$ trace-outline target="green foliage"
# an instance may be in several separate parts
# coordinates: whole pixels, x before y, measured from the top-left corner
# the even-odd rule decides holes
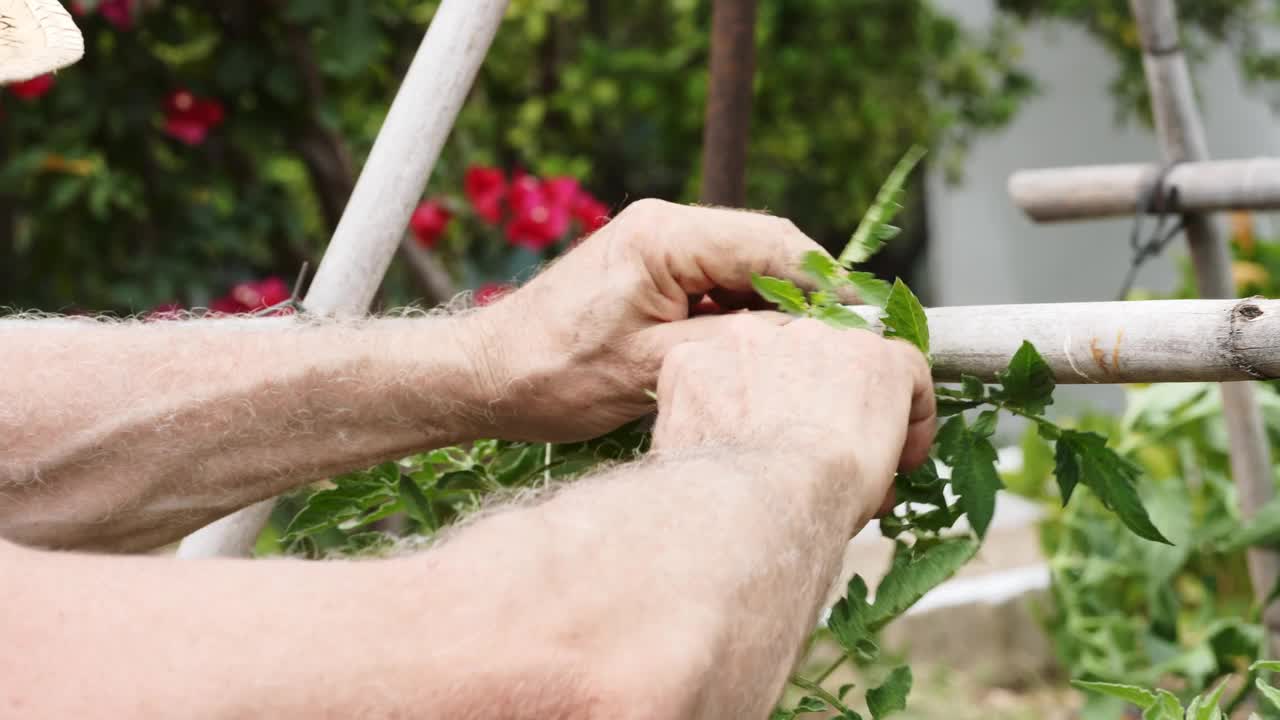
[[[890,224],[903,207],[902,202],[905,195],[905,186],[910,173],[924,156],[926,152],[922,146],[913,146],[897,163],[880,189],[874,201],[864,215],[855,232],[838,259],[839,265],[850,266],[865,262],[882,249],[885,243],[899,233],[900,229]]]
[[[868,708],[875,720],[879,720],[906,708],[906,700],[912,686],[913,681],[911,669],[905,666],[901,666],[894,669],[881,685],[867,692],[867,702]]]
[[[886,302],[884,321],[886,330],[885,335],[889,337],[899,337],[915,346],[927,356],[929,352],[929,332],[925,312],[919,300],[901,280],[897,278]]]

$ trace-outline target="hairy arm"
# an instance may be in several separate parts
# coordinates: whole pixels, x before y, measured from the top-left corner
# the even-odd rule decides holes
[[[460,442],[490,432],[488,405],[497,395],[479,327],[471,318],[383,318],[347,323],[297,321],[291,318],[174,321],[0,320],[0,506],[0,536],[45,546],[135,549],[159,545],[231,511],[308,481],[405,455],[416,450]]]
[[[0,655],[0,708],[25,717],[183,717],[540,719],[547,718],[752,718],[774,701],[836,566],[850,523],[827,509],[840,492],[856,498],[856,478],[836,478],[804,458],[709,449],[673,454],[586,480],[537,504],[480,518],[437,549],[417,556],[364,563],[101,558],[0,547],[0,575],[23,579],[0,588],[0,631],[8,651]]]

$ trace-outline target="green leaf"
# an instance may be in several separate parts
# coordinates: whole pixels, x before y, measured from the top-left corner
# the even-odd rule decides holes
[[[961,377],[963,396],[967,399],[976,401],[983,400],[986,395],[986,388],[984,383],[979,379],[971,375],[964,374]]]
[[[886,315],[884,321],[887,337],[899,337],[910,342],[928,356],[929,350],[929,331],[924,310],[918,299],[901,280],[896,279],[885,306]]]
[[[936,397],[936,411],[939,417],[951,417],[970,409],[974,408],[982,403],[979,401],[973,401],[963,400],[942,396]]]
[[[371,470],[342,476],[334,479],[335,487],[314,492],[307,499],[303,507],[292,519],[286,529],[283,537],[284,541],[292,541],[303,535],[311,534],[339,526],[378,510],[398,499],[393,478],[386,473],[389,465],[398,479],[399,472],[394,463],[388,463]]]
[[[407,514],[425,528],[434,531],[439,529],[441,523],[435,512],[431,501],[414,479],[406,475],[402,475],[399,482],[399,494],[404,502]]]
[[[1052,401],[1052,394],[1055,388],[1055,383],[1052,371],[1047,363],[1031,343],[1024,340],[1011,359],[1006,369],[997,374],[1002,387],[1000,396],[1005,403],[1028,414],[1040,415]]]
[[[850,690],[851,690],[856,686],[852,683],[847,683],[840,686],[837,692],[837,699],[843,700]]]
[[[905,710],[907,697],[911,689],[913,681],[911,670],[906,666],[901,666],[894,669],[881,685],[868,691],[866,698],[868,709],[875,720],[879,720],[895,712]]]
[[[805,314],[808,307],[804,292],[791,281],[752,273],[752,284],[757,293],[762,297],[778,306],[783,311],[794,314],[801,315]]]
[[[996,469],[997,456],[994,448],[986,437],[974,431],[969,431],[963,439],[954,457],[951,480],[953,489],[960,495],[959,507],[964,510],[975,533],[980,537],[984,537],[994,515],[997,491],[1004,486]]]
[[[875,306],[883,309],[886,305],[891,292],[890,284],[868,272],[851,271],[846,274],[845,280],[854,290],[860,299],[866,304]]]
[[[1140,537],[1157,542],[1171,544],[1153,524],[1136,490],[1136,481],[1142,475],[1139,468],[1107,446],[1105,438],[1095,433],[1063,429],[1056,452],[1059,468],[1066,468],[1069,476],[1075,477],[1089,487],[1104,505],[1116,514],[1127,527]]]
[[[1280,660],[1260,660],[1251,664],[1249,667],[1249,672],[1280,672]]]
[[[810,316],[836,328],[849,329],[865,329],[870,326],[862,317],[844,306],[839,304],[830,304],[812,307],[809,313]]]
[[[797,704],[793,710],[797,713],[814,713],[826,710],[827,704],[819,697],[810,695],[802,698]]]
[[[1143,720],[1184,720],[1185,713],[1183,708],[1176,696],[1164,689],[1156,689],[1157,701],[1143,713]]]
[[[964,537],[932,541],[920,540],[912,548],[898,543],[890,569],[877,588],[874,604],[865,619],[868,629],[876,631],[905,612],[929,591],[949,578],[976,554],[979,544],[971,538]]]
[[[1063,506],[1067,505],[1080,479],[1080,468],[1076,453],[1070,444],[1060,442],[1056,444],[1054,453],[1055,461],[1054,476],[1058,485]]]
[[[948,419],[939,430],[935,438],[935,450],[938,458],[948,465],[954,465],[956,458],[960,453],[968,434],[968,429],[964,417],[960,415],[955,415]]]
[[[921,146],[912,146],[898,162],[878,192],[874,201],[865,213],[850,241],[839,256],[839,263],[847,267],[863,262],[880,250],[886,240],[891,238],[897,232],[885,229],[901,208],[900,201],[904,194],[903,188],[910,173],[926,152]]]
[[[1187,720],[1221,720],[1222,714],[1219,706],[1227,681],[1223,680],[1211,694],[1195,696],[1188,706],[1186,716]]]
[[[804,254],[801,266],[804,271],[815,280],[816,285],[824,290],[833,290],[840,281],[843,270],[835,260],[825,252],[815,250]]]
[[[1072,684],[1081,689],[1117,698],[1137,706],[1144,711],[1157,704],[1157,697],[1155,693],[1139,687],[1121,684],[1074,680]]]
[[[1255,682],[1255,686],[1267,701],[1276,708],[1280,710],[1280,690],[1271,685],[1261,678],[1257,678]]]
[[[996,429],[998,418],[998,412],[994,410],[987,410],[980,413],[971,427],[973,434],[989,438],[993,435]]]

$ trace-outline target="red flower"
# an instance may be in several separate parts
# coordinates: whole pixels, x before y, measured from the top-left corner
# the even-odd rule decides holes
[[[210,130],[220,125],[226,116],[221,103],[214,99],[199,98],[189,91],[183,89],[172,92],[165,100],[164,106],[166,115],[165,130],[167,134],[188,145],[198,145],[204,142]]]
[[[598,200],[586,192],[582,192],[575,199],[570,211],[574,219],[579,222],[585,233],[592,233],[609,222],[609,208]]]
[[[495,302],[514,288],[509,285],[494,283],[486,283],[477,288],[473,293],[473,302],[475,306],[479,307],[491,304]]]
[[[410,225],[419,245],[428,249],[434,248],[452,218],[451,214],[442,204],[435,200],[428,200],[421,203],[411,216]]]
[[[52,74],[46,74],[24,81],[13,83],[8,86],[9,91],[20,99],[28,101],[38,99],[49,91],[55,82]]]
[[[502,209],[502,202],[507,192],[507,182],[504,172],[498,168],[478,166],[473,166],[467,169],[464,178],[464,192],[477,214],[490,224],[496,224],[501,221]]]
[[[174,320],[181,319],[184,308],[180,303],[173,302],[159,305],[149,311],[143,318],[148,321],[167,320]]]
[[[270,277],[258,282],[241,283],[232,289],[230,296],[248,311],[255,311],[274,306],[287,300],[291,297],[291,290],[280,277]]]
[[[102,0],[98,7],[100,14],[109,22],[119,30],[126,31],[132,29],[134,22],[134,0]]]
[[[211,301],[208,308],[211,313],[216,314],[242,314],[250,310],[244,306],[233,297],[229,295]]]

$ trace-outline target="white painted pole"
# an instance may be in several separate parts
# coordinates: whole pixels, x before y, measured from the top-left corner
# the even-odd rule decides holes
[[[510,0],[443,0],[405,77],[356,184],[303,304],[309,312],[316,315],[357,316],[366,313],[393,257],[410,218],[487,53]],[[178,557],[249,556],[275,502],[268,500],[243,509],[186,537],[178,549]]]
[[[1037,169],[1017,171],[1009,178],[1008,191],[1014,203],[1035,222],[1051,222],[1133,215],[1140,195],[1150,187],[1161,169],[1156,164],[1120,164]],[[1164,186],[1177,188],[1179,210],[1186,212],[1207,212],[1227,210],[1280,210],[1280,158],[1257,157],[1253,158],[1182,163],[1173,167],[1164,179]]]

